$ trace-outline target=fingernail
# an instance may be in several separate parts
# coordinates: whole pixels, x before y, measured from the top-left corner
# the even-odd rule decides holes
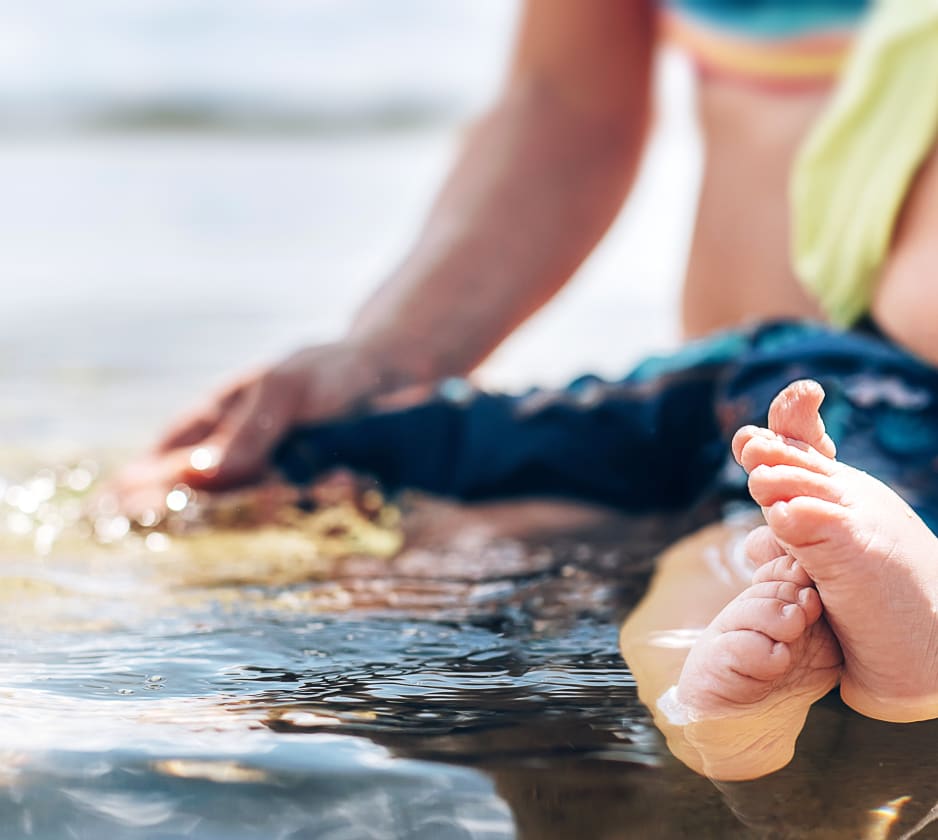
[[[782,615],[787,618],[794,615],[799,608],[793,604],[789,604],[782,608]]]

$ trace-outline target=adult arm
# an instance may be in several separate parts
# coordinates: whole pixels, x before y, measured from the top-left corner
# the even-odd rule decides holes
[[[524,10],[516,52],[501,96],[492,110],[471,129],[458,161],[432,209],[422,233],[401,266],[361,309],[347,337],[379,360],[379,378],[393,386],[469,372],[507,336],[560,289],[605,232],[623,202],[638,167],[650,113],[650,82],[655,23],[652,3],[615,0],[530,0]]]
[[[655,38],[654,3],[649,0],[527,0],[514,55],[501,95],[492,109],[469,132],[460,155],[412,249],[400,265],[357,314],[346,337],[335,344],[304,349],[276,365],[244,377],[179,421],[165,436],[141,480],[147,484],[157,475],[202,486],[228,486],[254,479],[264,470],[270,450],[291,426],[336,417],[385,392],[470,371],[522,322],[559,290],[607,229],[625,198],[637,169],[649,121],[651,69]],[[203,456],[194,470],[187,453],[192,447],[205,447],[214,457]]]

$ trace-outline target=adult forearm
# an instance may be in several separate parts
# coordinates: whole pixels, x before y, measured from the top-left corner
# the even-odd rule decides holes
[[[529,81],[512,85],[497,107],[471,131],[457,165],[436,202],[419,239],[400,267],[364,306],[350,330],[349,339],[362,344],[381,362],[384,385],[394,386],[465,373],[481,362],[512,330],[548,300],[562,286],[604,233],[624,199],[637,167],[647,123],[648,104],[643,86],[636,86],[635,101],[606,110],[577,109],[547,87]]]

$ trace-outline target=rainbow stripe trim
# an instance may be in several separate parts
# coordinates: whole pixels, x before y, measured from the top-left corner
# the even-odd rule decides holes
[[[662,12],[664,33],[671,41],[690,54],[702,72],[760,86],[791,88],[801,88],[828,84],[838,76],[850,50],[855,34],[851,28],[780,38],[740,36],[698,21],[686,14],[667,9]]]

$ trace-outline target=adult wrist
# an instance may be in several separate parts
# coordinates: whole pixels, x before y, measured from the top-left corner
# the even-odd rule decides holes
[[[449,374],[427,350],[417,346],[371,338],[355,338],[347,342],[353,351],[364,374],[364,399],[383,395],[410,387],[429,384]]]

